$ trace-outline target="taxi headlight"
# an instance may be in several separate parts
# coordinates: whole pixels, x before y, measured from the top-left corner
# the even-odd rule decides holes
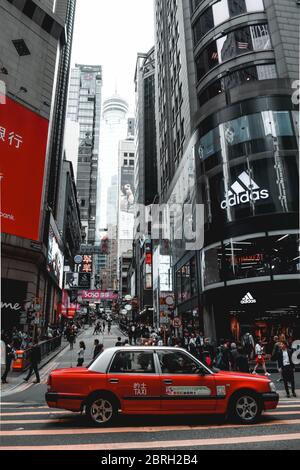
[[[272,392],[276,392],[277,391],[276,388],[275,384],[272,382],[271,381],[269,385],[270,387],[270,391]]]

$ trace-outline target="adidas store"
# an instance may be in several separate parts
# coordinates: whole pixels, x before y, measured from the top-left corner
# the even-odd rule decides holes
[[[273,342],[274,335],[285,339],[291,343],[296,340],[300,340],[300,325],[299,282],[293,280],[289,282],[277,282],[275,286],[268,282],[256,283],[248,283],[244,285],[227,287],[226,289],[222,288],[218,293],[212,291],[208,292],[204,295],[204,301],[207,311],[214,320],[214,334],[210,331],[211,336],[219,342],[221,338],[227,338],[239,344],[242,338],[246,333],[250,333],[254,338],[258,338],[263,341],[267,354],[272,354]],[[206,325],[209,320],[204,318]],[[207,336],[208,331],[205,327]]]
[[[299,166],[297,121],[298,115],[290,101],[284,98],[270,97],[252,99],[218,112],[203,121],[199,128],[200,138],[195,151],[197,168],[197,176],[200,200],[205,205],[205,248],[198,254],[201,276],[200,297],[204,312],[203,317],[205,334],[219,341],[226,336],[238,342],[246,332],[263,339],[267,347],[271,347],[271,336],[283,334],[288,339],[300,339],[300,252],[299,229]]]

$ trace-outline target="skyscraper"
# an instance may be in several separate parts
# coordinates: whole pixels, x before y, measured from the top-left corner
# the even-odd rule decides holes
[[[98,176],[101,187],[101,203],[99,206],[97,214],[97,223],[99,229],[107,227],[109,225],[117,225],[117,192],[113,186],[117,183],[118,175],[118,153],[119,141],[126,137],[127,133],[127,123],[126,116],[128,112],[128,103],[116,94],[105,100],[103,104],[103,116],[101,122],[101,130],[100,153],[101,163]]]
[[[71,74],[68,110],[68,118],[79,123],[80,127],[80,136],[78,152],[77,183],[78,200],[80,208],[81,219],[84,232],[83,237],[85,243],[94,245],[96,240],[96,217],[98,193],[98,176],[99,154],[100,131],[101,109],[102,71],[102,66],[76,65]]]
[[[66,86],[68,82],[76,0],[45,0],[40,2],[11,0],[0,0],[1,34],[0,38],[1,58],[1,81],[5,82],[6,103],[0,103],[0,125],[1,129],[0,150],[1,156],[5,155],[6,159],[1,159],[1,172],[3,176],[1,183],[2,254],[1,265],[2,301],[8,306],[2,310],[2,328],[9,330],[14,326],[22,326],[27,332],[32,333],[32,326],[26,319],[20,324],[20,312],[26,313],[28,307],[36,302],[40,307],[39,326],[43,328],[58,321],[58,310],[61,294],[65,247],[60,235],[55,221],[61,164],[63,157],[63,134],[66,109]],[[18,304],[18,310],[12,310],[11,306]]]
[[[128,103],[116,94],[104,101],[103,106],[103,114],[101,123],[100,157],[101,161],[98,174],[98,184],[101,189],[101,196],[99,196],[99,206],[97,212],[97,236],[99,243],[103,235],[103,229],[107,230],[106,235],[108,239],[109,250],[107,255],[101,255],[97,256],[97,269],[101,277],[103,288],[117,289],[118,265],[117,259],[118,255],[117,234],[118,204],[119,141],[127,136],[127,123]],[[107,267],[103,270],[104,265]]]
[[[300,336],[299,314],[300,310],[299,214],[298,105],[292,98],[294,82],[299,74],[299,2],[284,0],[221,0],[217,2],[177,0],[170,2],[155,0],[156,21],[158,148],[158,161],[160,177],[159,189],[161,201],[194,205],[200,202],[204,207],[204,245],[202,249],[186,250],[183,242],[172,240],[173,270],[177,301],[177,314],[181,317],[184,328],[204,328],[205,335],[217,340],[225,337],[240,342],[247,331],[266,341],[266,352],[271,351],[271,338],[274,333],[283,334],[290,340]]]

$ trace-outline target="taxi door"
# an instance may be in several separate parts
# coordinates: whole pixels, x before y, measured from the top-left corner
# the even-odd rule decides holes
[[[162,373],[161,378],[161,407],[162,411],[171,411],[180,413],[185,412],[198,413],[204,413],[215,410],[217,405],[215,376],[212,374],[202,376],[199,371],[199,364],[192,359],[189,355],[181,351],[174,352],[172,351],[158,351],[157,353]]]
[[[152,412],[160,410],[160,394],[161,386],[160,377],[157,373],[155,367],[153,351],[125,351],[123,350],[116,353],[114,357],[110,368],[107,375],[107,388],[119,397],[123,412]]]

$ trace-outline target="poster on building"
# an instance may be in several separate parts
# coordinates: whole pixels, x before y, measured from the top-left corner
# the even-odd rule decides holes
[[[61,249],[62,243],[59,233],[57,229],[56,224],[52,215],[50,217],[49,233],[48,246],[48,258],[47,269],[51,276],[59,286],[61,289],[63,285],[64,261],[64,257]]]
[[[79,285],[79,273],[78,273],[69,272],[65,273],[65,284],[64,286],[65,290],[77,289]]]
[[[125,167],[124,165],[121,169],[120,194],[119,195],[119,239],[122,240],[129,240],[129,241],[133,239],[134,220],[134,167]]]
[[[48,134],[48,121],[6,96],[6,104],[0,105],[0,152],[1,156],[0,171],[0,179],[2,199],[1,204],[1,232],[36,241],[40,240],[39,235],[42,195],[44,176],[46,151]]]

